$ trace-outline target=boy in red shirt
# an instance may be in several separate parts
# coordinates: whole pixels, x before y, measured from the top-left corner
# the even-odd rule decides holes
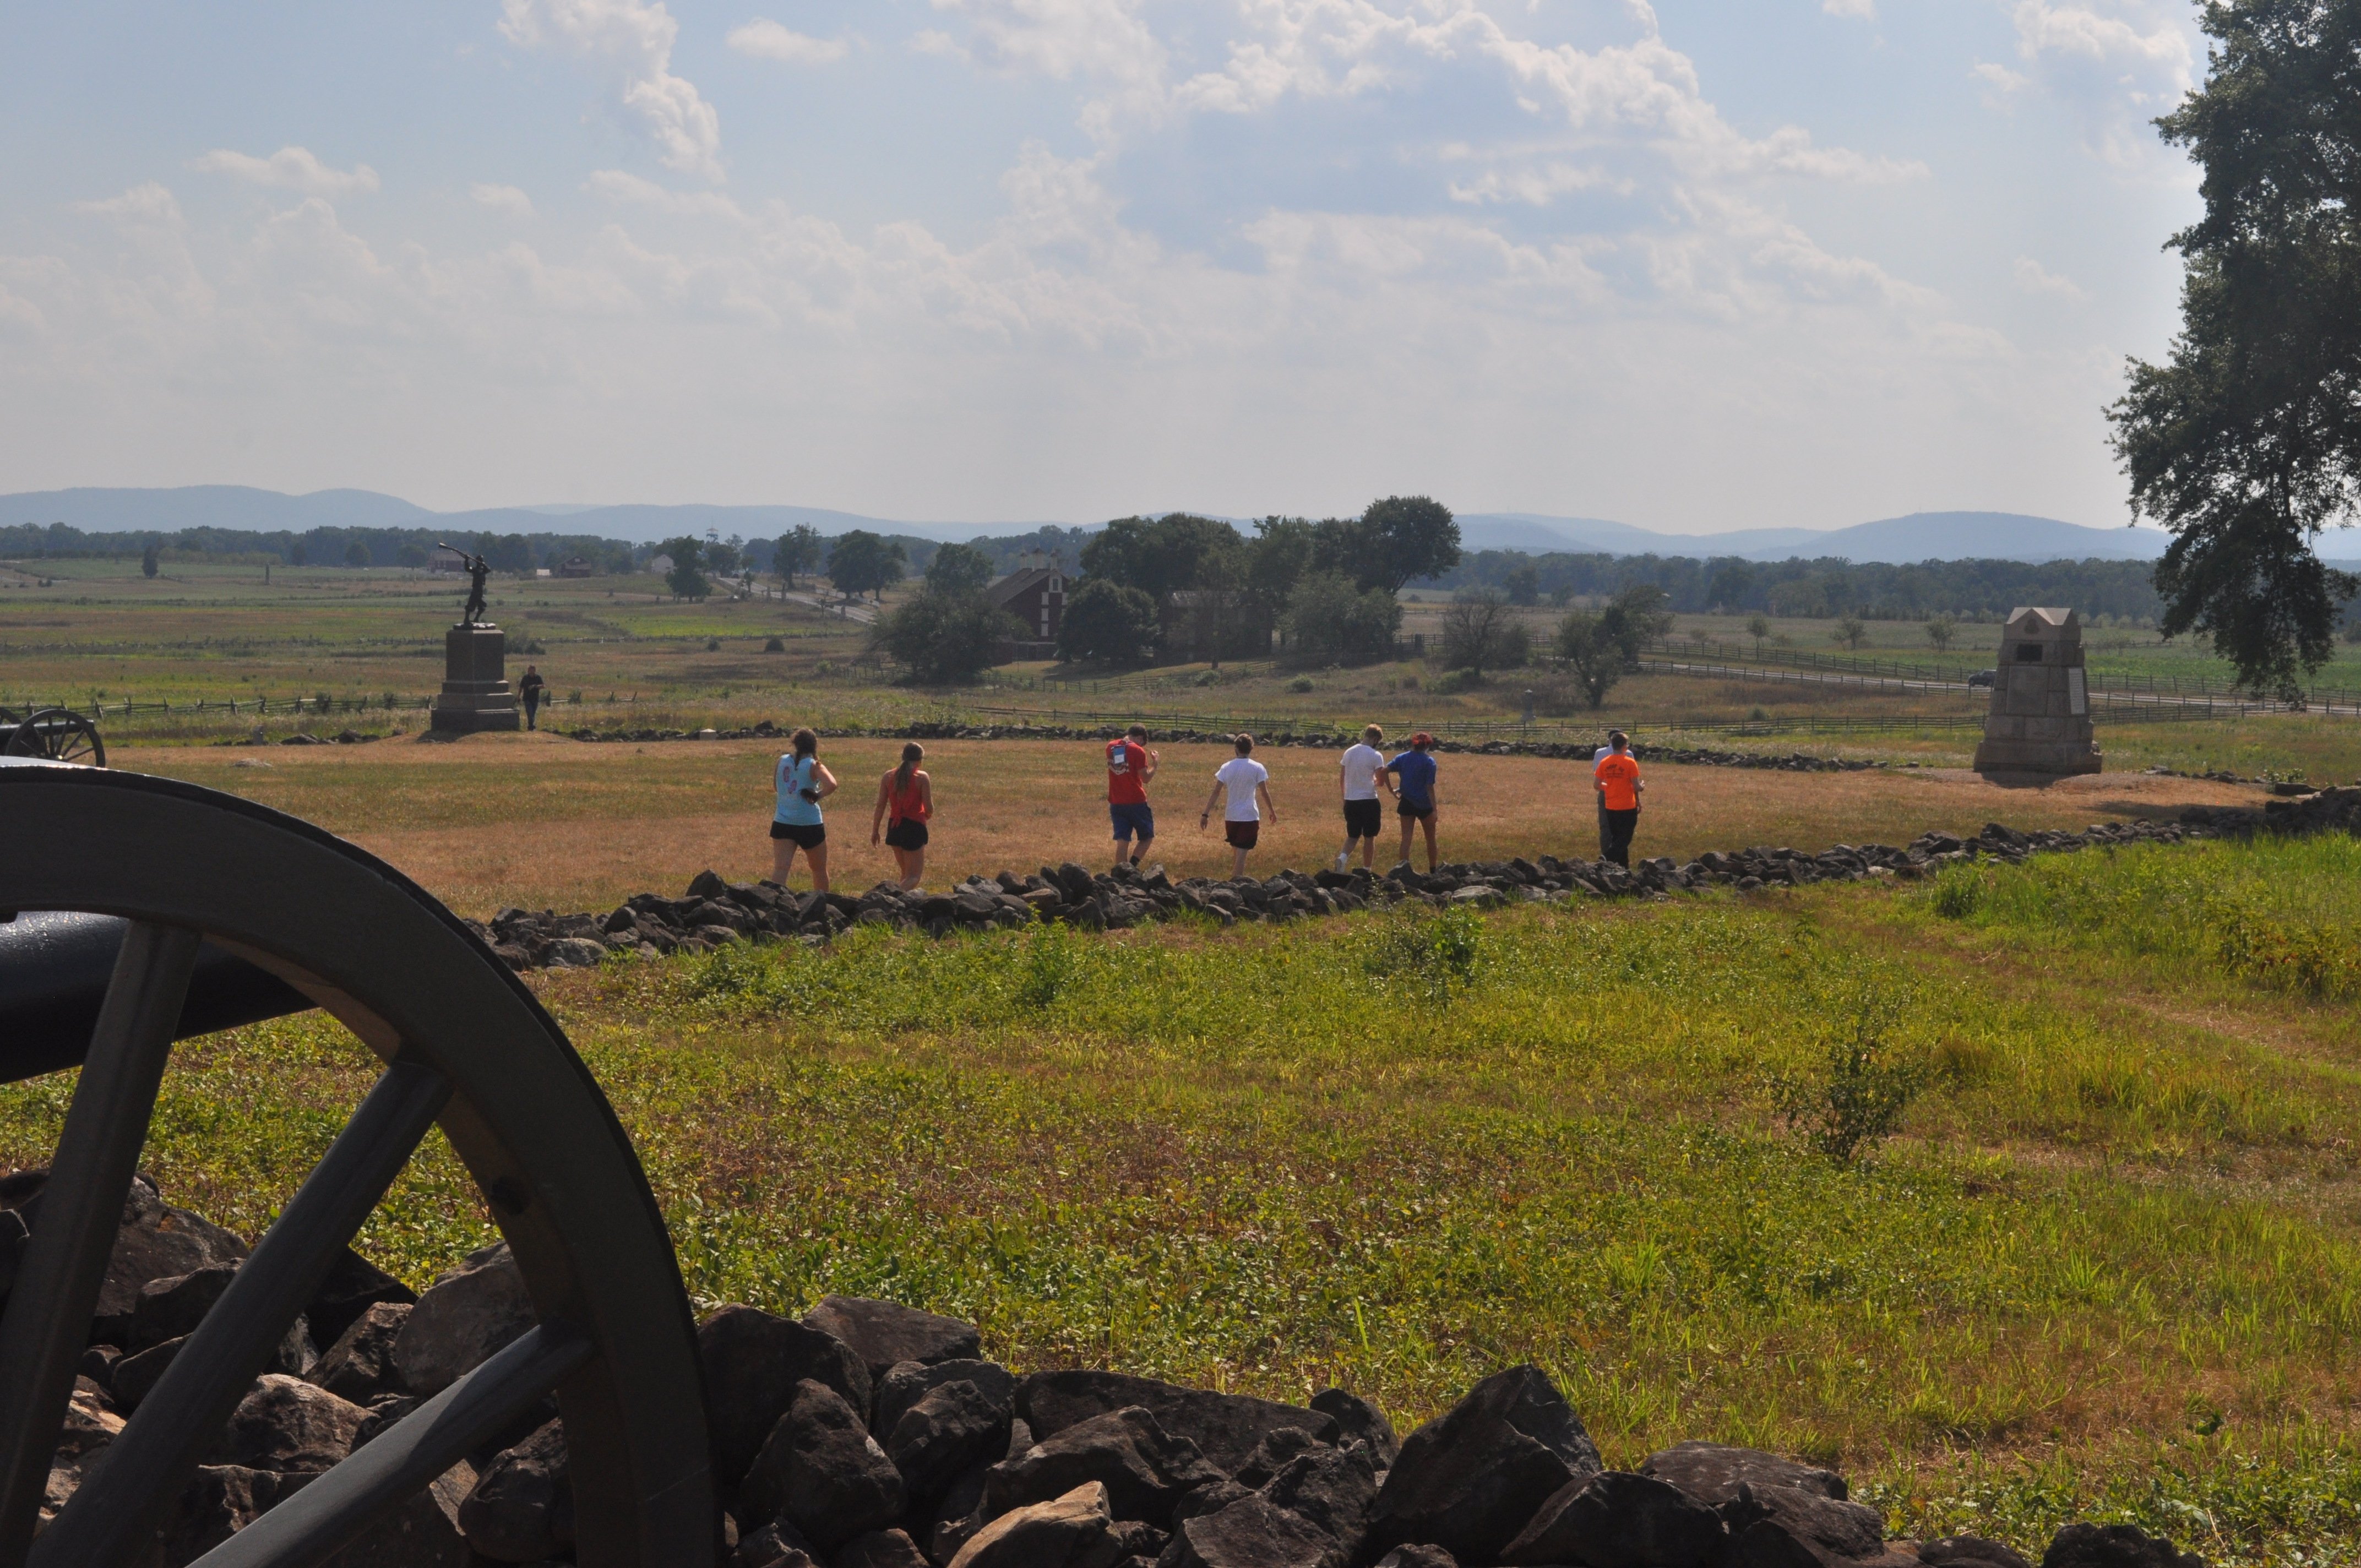
[[[1155,835],[1154,817],[1146,794],[1146,785],[1154,776],[1160,762],[1157,753],[1145,746],[1148,732],[1144,725],[1134,724],[1124,737],[1108,742],[1105,749],[1108,773],[1107,798],[1115,844],[1115,868],[1120,870],[1127,863],[1137,869],[1146,859]]]
[[[1630,754],[1628,735],[1619,730],[1609,734],[1609,752],[1594,764],[1594,785],[1602,805],[1607,828],[1603,857],[1628,869],[1630,849],[1641,807],[1639,796],[1644,788],[1637,761]]]

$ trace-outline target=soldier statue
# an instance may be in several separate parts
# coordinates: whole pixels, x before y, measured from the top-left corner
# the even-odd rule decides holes
[[[471,626],[478,624],[478,618],[487,609],[486,591],[489,565],[485,555],[455,550],[462,561],[470,579],[470,590],[463,609],[462,626]],[[445,543],[443,548],[453,549]]]

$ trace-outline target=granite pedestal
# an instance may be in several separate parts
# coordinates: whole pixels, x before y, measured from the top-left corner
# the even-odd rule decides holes
[[[432,730],[460,733],[521,729],[522,718],[516,696],[505,677],[505,634],[497,625],[453,625],[446,632],[446,677],[431,710]]]
[[[1972,762],[1978,773],[2022,773],[2066,775],[2100,773],[2103,760],[2092,730],[2079,618],[2071,609],[2020,608],[2013,611],[2005,625],[1983,737]]]

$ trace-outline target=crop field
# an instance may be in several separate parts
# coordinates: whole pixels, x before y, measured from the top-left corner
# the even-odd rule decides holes
[[[2361,1528],[2356,1332],[2361,1330],[2361,1055],[2350,954],[2361,947],[2361,844],[2324,841],[2088,851],[1916,883],[1442,916],[1400,913],[1227,934],[1183,924],[1095,940],[1051,929],[936,942],[865,930],[823,952],[789,945],[531,978],[585,1052],[643,1154],[696,1297],[795,1310],[827,1290],[886,1295],[979,1321],[990,1353],[1017,1365],[1097,1365],[1291,1398],[1341,1381],[1413,1422],[1494,1366],[1530,1357],[1559,1379],[1614,1463],[1681,1437],[1716,1437],[1843,1462],[1904,1534],[1973,1530],[2035,1549],[2065,1517],[2136,1519],[2221,1563],[2351,1563]],[[147,1160],[169,1194],[250,1232],[264,1224],[367,1084],[366,1058],[333,1025],[291,1019],[184,1046],[169,1077]],[[363,1245],[420,1283],[490,1232],[453,1160],[434,1144],[379,1211]],[[0,1089],[0,1160],[38,1160],[58,1130],[67,1082]],[[1862,1073],[1900,1087],[1905,1108],[1887,1139],[1838,1113]]]
[[[708,866],[736,881],[769,874],[774,743],[729,740],[594,744],[522,734],[431,745],[398,739],[354,748],[122,748],[113,764],[221,788],[322,824],[390,861],[456,909],[480,916],[503,905],[566,910],[609,908],[634,892],[675,893]],[[2255,788],[2133,773],[2090,776],[2038,788],[2006,787],[1956,768],[1814,773],[1666,765],[1652,769],[1636,853],[1689,859],[1708,849],[1784,844],[1816,850],[1836,841],[1903,843],[1933,828],[1971,833],[1993,819],[2018,828],[2072,828],[2137,815],[2169,817],[2188,804],[2252,804]],[[1111,859],[1102,748],[1094,742],[947,740],[928,745],[937,803],[929,883],[1071,861],[1100,868]],[[1458,755],[1442,758],[1440,848],[1445,860],[1598,854],[1593,794],[1580,765],[1532,758]],[[1278,822],[1266,829],[1253,866],[1316,868],[1342,841],[1335,752],[1266,746]],[[1218,811],[1207,829],[1197,820],[1228,747],[1170,745],[1151,791],[1159,830],[1155,855],[1173,877],[1229,874]],[[899,741],[850,739],[824,742],[821,754],[842,784],[829,806],[832,881],[855,893],[895,872],[891,852],[868,843],[878,779],[898,760]],[[1390,864],[1400,842],[1390,823],[1378,869]]]

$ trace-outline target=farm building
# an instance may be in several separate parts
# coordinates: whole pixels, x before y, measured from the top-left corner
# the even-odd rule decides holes
[[[1040,643],[1054,644],[1060,628],[1066,594],[1066,579],[1060,564],[1038,554],[1027,556],[1018,569],[989,585],[985,591],[994,604],[1024,623]]]
[[[468,570],[469,554],[446,545],[438,544],[429,556],[427,569],[431,574],[465,575]]]
[[[577,554],[567,558],[556,566],[555,576],[561,578],[586,578],[596,575],[596,567],[584,557]]]

